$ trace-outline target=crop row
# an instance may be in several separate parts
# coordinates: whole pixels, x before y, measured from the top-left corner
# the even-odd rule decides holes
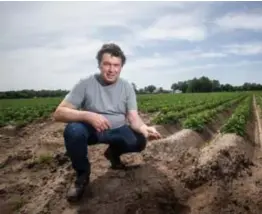
[[[159,116],[156,120],[156,122],[164,122],[166,123],[173,122],[180,118],[184,118],[193,113],[205,110],[214,108],[219,105],[223,104],[225,102],[236,99],[244,95],[243,93],[196,93],[192,94],[167,94],[145,95],[137,95],[139,109],[140,111],[151,112],[156,111],[160,112]],[[40,98],[26,99],[4,100],[0,100],[0,127],[10,124],[13,125],[23,125],[31,122],[35,120],[44,118],[48,117],[55,109],[57,105],[58,105],[62,98]]]
[[[248,119],[249,121],[250,116],[252,113],[252,98],[253,97],[249,96],[243,101],[245,102],[240,103],[231,116],[223,126],[220,131],[222,133],[235,133],[241,136],[244,136],[245,134],[245,130]]]
[[[222,99],[228,99],[240,96],[243,94],[241,93],[197,93],[193,94],[175,94],[153,95],[143,95],[138,97],[139,110],[146,113],[155,112],[160,112],[165,113],[173,111],[178,111],[182,110],[186,107],[190,107],[202,105],[213,100]]]
[[[262,119],[262,94],[257,94],[255,98],[256,100],[256,104],[259,106],[260,110],[260,116]]]
[[[212,100],[209,101],[202,105],[189,107],[189,108],[186,106],[184,106],[184,110],[180,111],[175,111],[171,110],[166,113],[164,112],[160,112],[153,120],[154,123],[159,124],[177,123],[179,120],[180,119],[185,118],[192,114],[203,111],[216,108],[217,107],[224,104],[233,101],[231,102],[237,101],[243,99],[244,96],[245,98],[245,95],[241,95],[241,96],[234,97],[230,97],[226,99],[223,97],[217,97],[216,99]]]
[[[7,125],[25,125],[32,122],[37,119],[41,119],[49,117],[49,115],[53,112],[60,100],[61,99],[37,98],[35,99],[27,99],[7,100],[1,101],[0,122],[0,127]]]
[[[240,97],[242,98],[234,99],[217,106],[217,107],[210,109],[205,110],[200,112],[200,113],[193,114],[188,117],[184,120],[183,119],[182,124],[183,128],[186,128],[191,129],[197,131],[202,131],[205,125],[209,123],[217,117],[217,113],[218,114],[230,108],[231,108],[241,102],[246,97]]]
[[[50,113],[54,110],[54,106],[50,105],[41,105],[43,106],[34,107],[28,106],[30,107],[23,107],[19,109],[7,108],[4,111],[2,115],[1,113],[0,126],[3,126],[8,124],[13,125],[24,125],[34,121],[34,120],[42,118],[46,118],[49,117]]]

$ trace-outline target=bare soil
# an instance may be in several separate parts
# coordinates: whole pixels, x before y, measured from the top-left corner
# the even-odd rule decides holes
[[[255,109],[254,114],[254,121],[253,119],[254,123],[254,126],[255,132],[254,138],[255,144],[256,142],[258,146],[262,147],[262,119],[261,115],[262,115],[261,109],[257,106],[257,102],[255,98],[255,96],[253,96],[253,108]]]
[[[256,112],[261,110],[253,103],[253,115],[247,127],[247,137],[243,138],[233,134],[221,135],[218,129],[231,114],[234,108],[217,116],[219,117],[206,127],[203,133],[199,133],[176,126],[155,126],[163,134],[164,138],[160,140],[148,142],[146,149],[141,153],[126,154],[121,158],[132,167],[126,171],[114,171],[109,168],[109,162],[102,156],[106,146],[101,144],[89,146],[89,155],[92,166],[91,182],[80,202],[73,204],[67,202],[65,196],[68,188],[74,180],[74,174],[69,160],[65,155],[63,136],[64,124],[54,122],[50,120],[32,124],[14,132],[9,130],[0,130],[0,202],[1,214],[13,213],[30,214],[56,213],[63,214],[83,213],[98,214],[171,214],[176,213],[187,214],[245,213],[260,214],[262,209],[262,154],[259,142],[258,123]],[[146,123],[150,123],[149,116]]]

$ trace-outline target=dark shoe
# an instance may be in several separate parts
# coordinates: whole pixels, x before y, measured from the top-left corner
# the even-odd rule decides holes
[[[113,153],[111,149],[108,147],[104,153],[105,158],[110,161],[111,165],[111,168],[117,170],[127,169],[126,168],[126,167],[124,163],[122,162],[121,161],[120,156]]]
[[[79,200],[82,196],[84,192],[86,186],[89,182],[89,177],[88,173],[83,173],[79,175],[78,174],[75,181],[71,186],[68,191],[67,196],[67,200],[70,202],[75,202]]]

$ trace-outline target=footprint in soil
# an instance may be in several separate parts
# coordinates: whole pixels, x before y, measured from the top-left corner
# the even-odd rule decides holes
[[[110,169],[102,176],[98,177],[89,184],[82,199],[77,205],[79,214],[83,213],[102,214],[112,214],[116,213],[121,214],[137,214],[135,213],[145,214],[149,213],[156,214],[176,213],[185,214],[190,213],[190,208],[180,202],[181,197],[183,197],[183,190],[178,192],[175,184],[170,182],[164,174],[155,168],[149,165],[141,165],[126,171],[114,171]]]

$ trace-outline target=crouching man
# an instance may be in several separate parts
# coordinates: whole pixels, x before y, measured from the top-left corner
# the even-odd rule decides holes
[[[76,179],[68,192],[67,197],[68,201],[75,201],[81,198],[85,187],[89,183],[90,173],[90,163],[88,157],[88,145],[99,143],[109,144],[104,156],[110,161],[112,169],[125,169],[126,166],[121,161],[120,155],[132,152],[140,152],[145,149],[148,138],[155,139],[161,138],[160,134],[152,127],[148,127],[141,119],[138,114],[136,94],[131,84],[119,77],[126,60],[124,53],[118,45],[110,43],[111,44],[104,44],[98,52],[96,56],[100,72],[96,73],[78,81],[57,108],[54,113],[54,118],[56,121],[65,122],[64,139],[66,151],[70,158],[73,168],[76,172]]]

